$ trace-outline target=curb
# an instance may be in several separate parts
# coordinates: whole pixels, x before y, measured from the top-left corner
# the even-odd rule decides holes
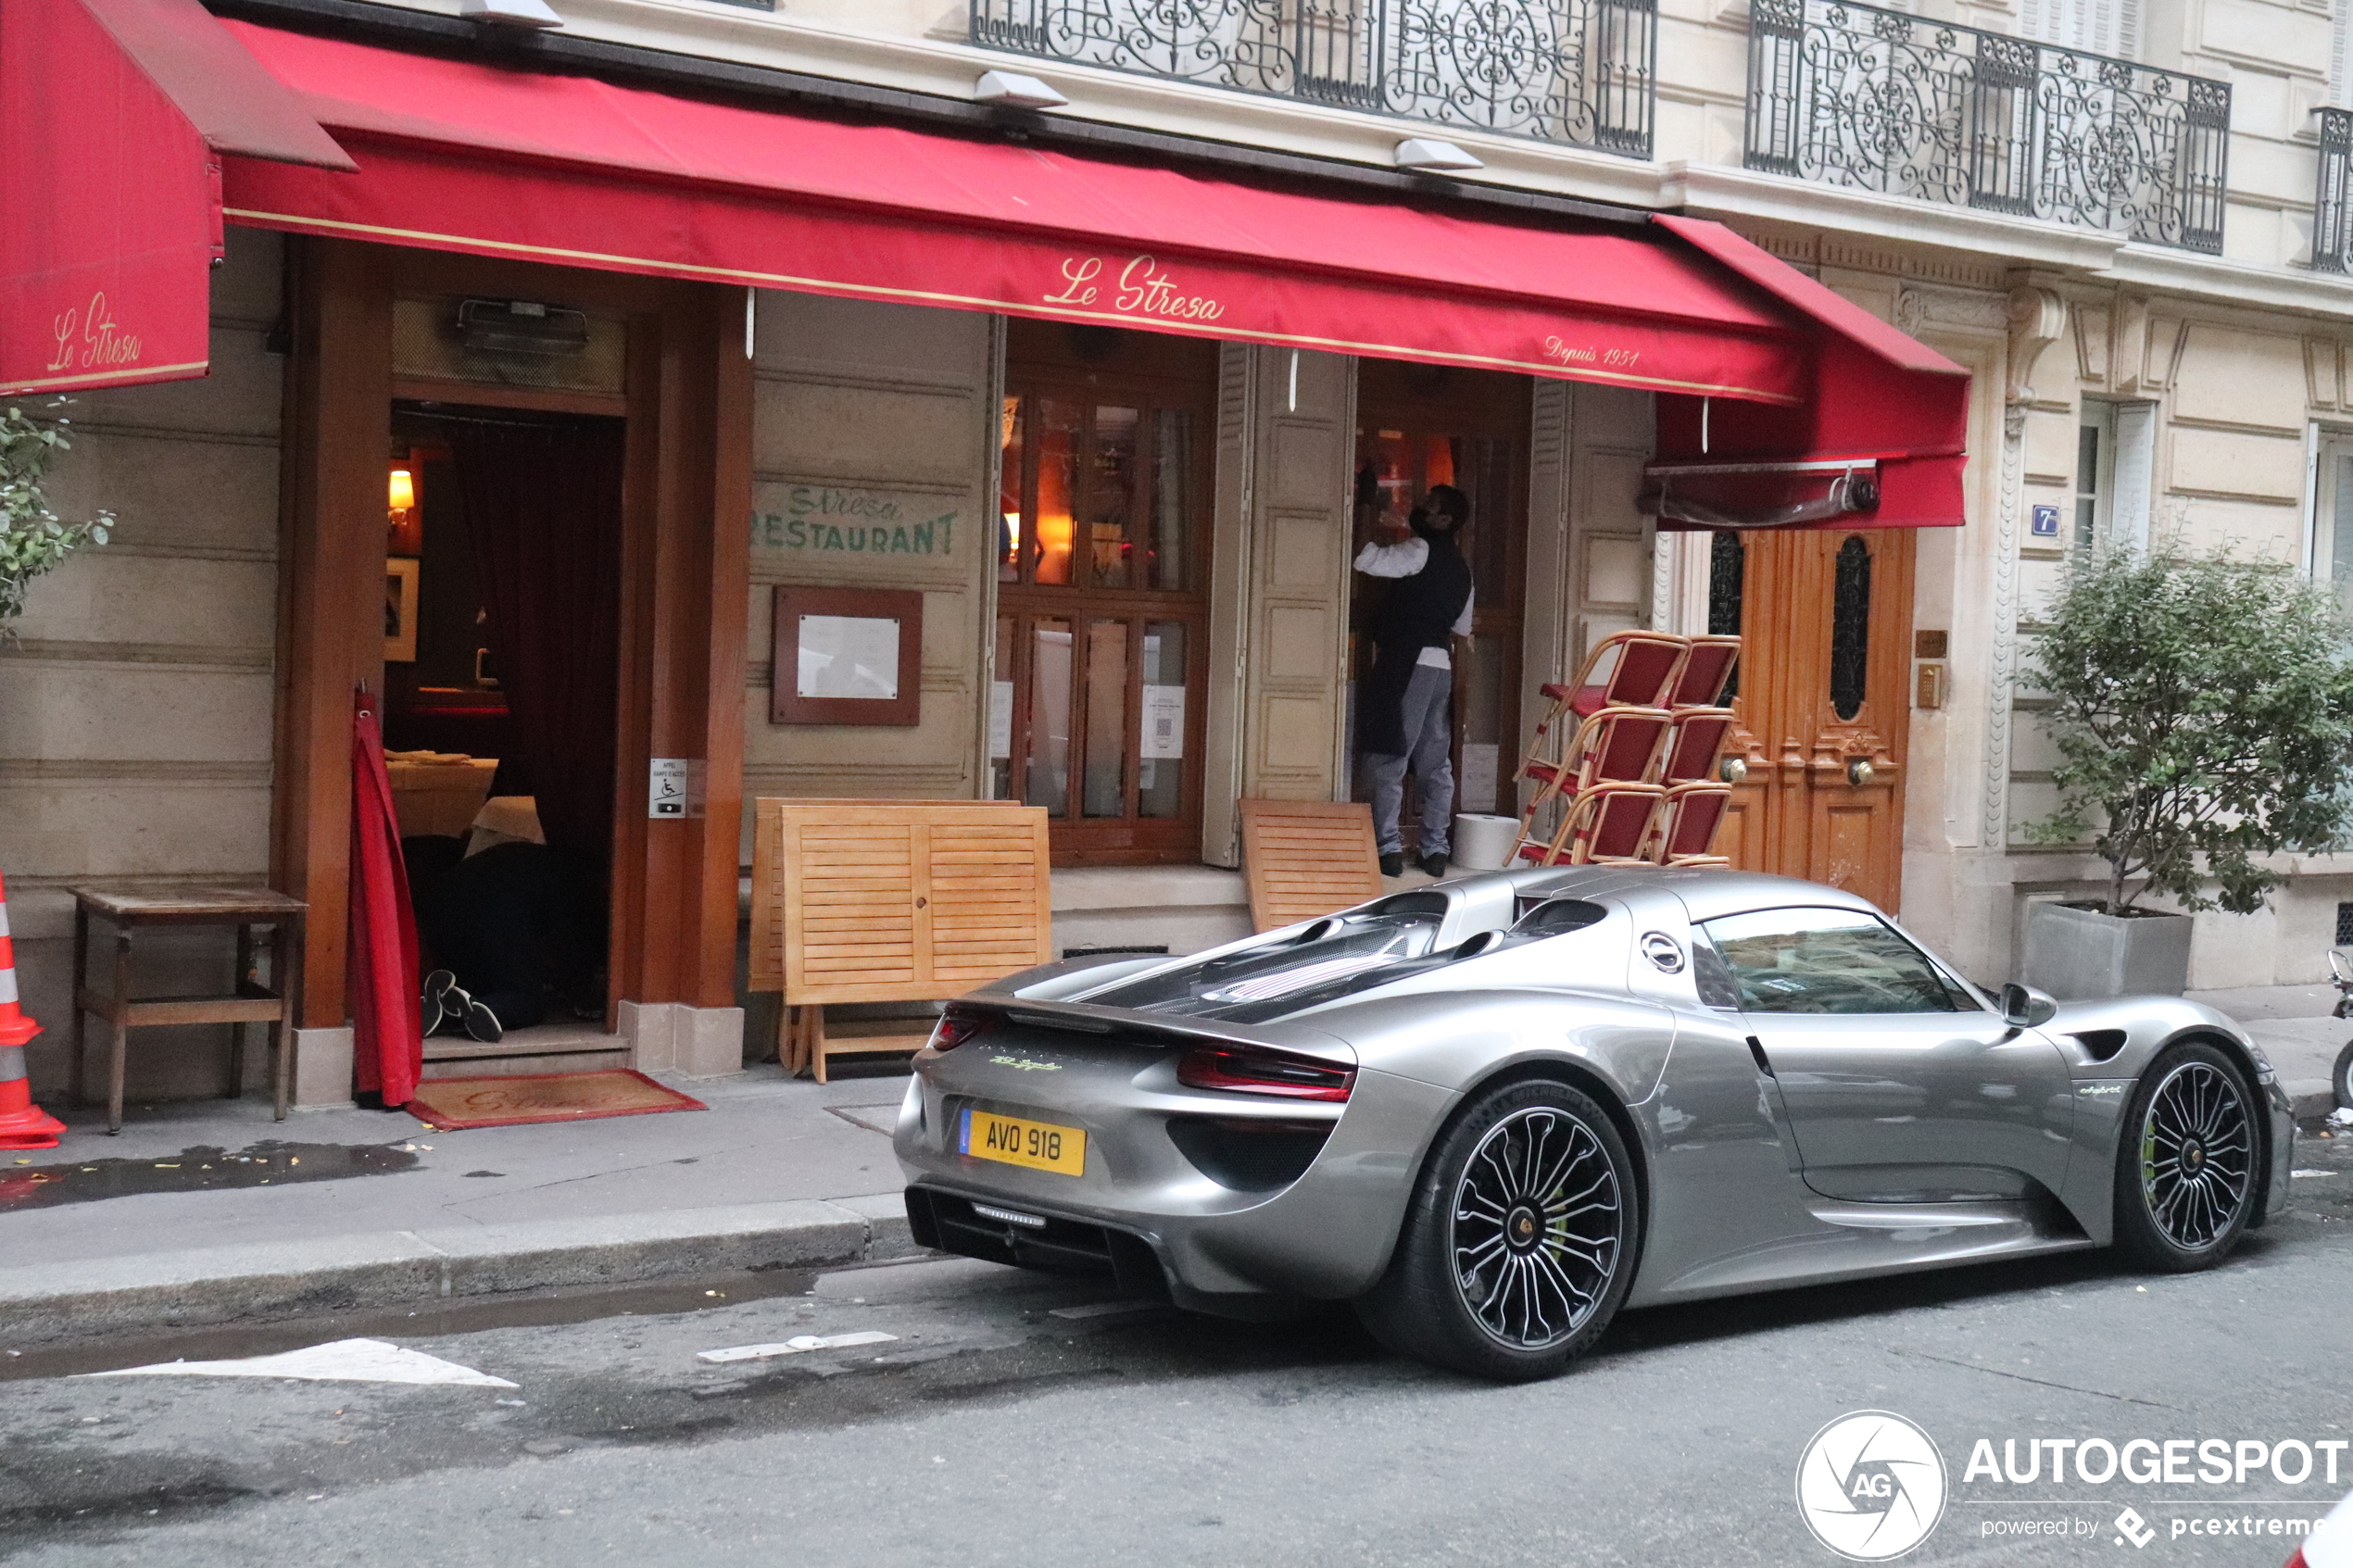
[[[736,1206],[424,1232],[397,1232],[11,1268],[0,1276],[0,1345],[19,1349],[128,1335],[381,1310],[564,1286],[613,1286],[731,1272],[839,1266],[925,1255],[911,1236],[900,1193]]]
[[[2336,1107],[2333,1086],[2326,1078],[2302,1080],[2284,1080],[2281,1086],[2290,1099],[2295,1117],[2299,1121],[2328,1116]]]

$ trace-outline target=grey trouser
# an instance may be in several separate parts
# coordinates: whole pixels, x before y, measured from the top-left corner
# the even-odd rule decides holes
[[[1416,664],[1403,696],[1402,727],[1408,747],[1406,755],[1366,754],[1365,759],[1378,851],[1383,855],[1401,851],[1400,816],[1405,774],[1409,767],[1420,781],[1421,812],[1420,855],[1443,854],[1449,850],[1454,790],[1452,770],[1449,709],[1453,677],[1450,670]]]

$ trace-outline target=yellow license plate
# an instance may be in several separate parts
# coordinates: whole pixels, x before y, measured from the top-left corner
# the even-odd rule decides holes
[[[967,1109],[963,1113],[958,1151],[977,1158],[1073,1176],[1083,1175],[1087,1135],[1083,1130]]]

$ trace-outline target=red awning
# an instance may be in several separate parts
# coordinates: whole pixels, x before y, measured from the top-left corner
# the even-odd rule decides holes
[[[1298,194],[1002,143],[967,141],[886,125],[853,125],[686,99],[589,80],[398,53],[233,22],[227,24],[361,159],[358,179],[233,163],[228,173],[228,216],[238,222],[564,263],[1554,375],[1708,396],[1800,404],[1812,396],[1811,323],[1680,239],[1655,231],[1517,226],[1348,198]]]
[[[1646,499],[1667,526],[1939,526],[1963,523],[1969,379],[1960,367],[1718,223],[1661,214],[1655,220],[1815,321],[1816,395],[1804,405],[1785,406],[1667,395],[1658,398],[1653,488]]]
[[[7,0],[0,7],[0,393],[46,392],[202,376],[208,365],[209,270],[220,246],[220,156],[230,154],[346,169],[354,167],[286,91],[194,0]]]

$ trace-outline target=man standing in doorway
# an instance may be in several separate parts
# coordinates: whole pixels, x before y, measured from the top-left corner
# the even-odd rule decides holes
[[[1391,581],[1389,593],[1370,618],[1369,631],[1376,651],[1372,668],[1359,685],[1357,729],[1367,773],[1381,873],[1399,876],[1404,866],[1400,822],[1404,777],[1409,768],[1420,782],[1421,829],[1416,863],[1428,875],[1443,876],[1448,869],[1454,788],[1451,764],[1451,702],[1453,676],[1450,639],[1470,635],[1474,590],[1470,571],[1459,549],[1458,534],[1468,520],[1468,498],[1453,485],[1437,484],[1406,521],[1386,512],[1354,561],[1357,571]]]

